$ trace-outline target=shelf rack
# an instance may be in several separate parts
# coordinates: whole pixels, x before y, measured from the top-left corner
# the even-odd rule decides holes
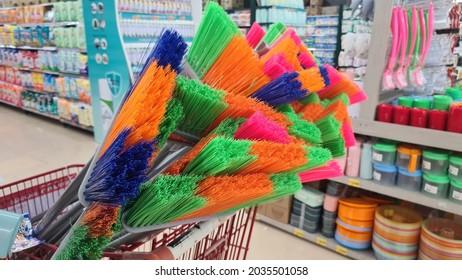
[[[338,243],[335,239],[331,238],[327,238],[323,236],[319,233],[309,233],[293,226],[292,225],[279,222],[265,216],[257,214],[257,220],[294,235],[298,237],[340,254],[347,257],[354,259],[361,260],[375,260],[375,257],[371,249],[367,250],[355,250],[346,248]]]

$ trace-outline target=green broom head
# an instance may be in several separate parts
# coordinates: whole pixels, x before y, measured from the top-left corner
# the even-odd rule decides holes
[[[332,104],[339,100],[340,100],[348,107],[350,104],[350,100],[347,94],[343,93],[340,93],[340,94],[329,100],[330,101],[329,104]]]
[[[175,91],[176,98],[180,101],[184,109],[184,119],[178,128],[183,132],[198,136],[214,121],[216,117],[226,109],[228,105],[223,100],[225,93],[224,91],[216,90],[208,86],[203,84],[199,81],[193,80],[178,76]]]
[[[233,138],[237,130],[247,119],[245,118],[239,118],[235,119],[231,118],[227,118],[210,133],[215,135],[224,137],[229,138]]]
[[[329,149],[331,152],[333,157],[336,158],[342,157],[345,156],[345,141],[341,134],[338,137],[323,143],[322,144],[323,147]]]
[[[73,234],[69,240],[69,242],[61,253],[53,259],[60,260],[97,260],[101,259],[103,250],[108,245],[111,240],[111,238],[107,236],[91,237],[88,236],[89,230],[89,226],[77,226]]]
[[[285,114],[292,123],[289,128],[289,134],[293,135],[298,138],[303,140],[308,143],[312,145],[319,145],[321,142],[321,132],[319,128],[313,123],[305,120],[301,118],[296,114],[292,113],[287,113]]]
[[[175,176],[167,175],[161,175],[155,180],[144,184],[140,195],[135,202],[132,208],[129,209],[125,218],[125,223],[131,227],[143,227],[152,225],[168,223],[196,209],[203,207],[206,203],[206,199],[195,195],[197,185],[204,177],[192,175],[179,175]]]
[[[317,104],[321,103],[321,101],[318,95],[319,94],[310,94],[305,97],[301,99],[298,100],[298,102],[302,103],[304,105],[313,104]]]
[[[186,58],[191,67],[200,78],[202,79],[235,35],[241,35],[241,33],[237,26],[234,24],[220,5],[214,2],[210,1],[205,8],[203,16],[197,32],[193,40]]]
[[[184,174],[191,174],[207,176],[225,174],[232,174],[249,164],[257,158],[249,154],[251,146],[251,141],[243,140],[237,140],[221,137],[216,137],[210,141],[210,143],[187,165],[183,171]]]
[[[276,110],[282,113],[290,113],[295,114],[295,112],[293,108],[290,104],[283,104],[278,106],[277,105]]]
[[[168,104],[166,113],[162,122],[159,128],[159,136],[157,137],[158,141],[158,146],[157,150],[160,150],[166,143],[169,136],[179,125],[184,118],[184,114],[183,107],[178,99],[172,98]]]
[[[329,149],[325,148],[317,147],[313,147],[305,146],[306,155],[307,159],[307,164],[298,167],[294,169],[290,170],[290,173],[297,173],[309,170],[323,166],[327,164],[333,158],[332,154]]]
[[[272,45],[287,29],[287,28],[283,23],[279,22],[271,25],[263,38],[262,41],[270,45]]]
[[[240,209],[253,206],[257,204],[266,203],[279,198],[293,194],[302,188],[302,184],[299,177],[296,173],[280,173],[276,174],[270,175],[270,179],[272,182],[273,187],[273,191],[268,195],[262,197],[256,200],[250,201],[235,208],[231,209],[227,211],[236,211]]]
[[[331,114],[327,116],[316,121],[316,125],[319,129],[321,132],[321,139],[323,143],[333,140],[339,137],[340,136],[341,138],[341,131],[340,131],[342,124],[337,120],[333,114]]]

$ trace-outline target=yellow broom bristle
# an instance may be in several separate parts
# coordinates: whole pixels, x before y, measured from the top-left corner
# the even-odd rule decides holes
[[[248,44],[245,38],[236,35],[225,49],[201,81],[217,89],[225,90],[229,93],[237,95],[249,96],[265,85],[270,82],[270,78],[264,74],[264,64]]]

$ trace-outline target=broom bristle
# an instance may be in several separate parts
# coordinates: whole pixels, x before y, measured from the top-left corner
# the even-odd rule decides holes
[[[346,148],[347,147],[352,147],[356,145],[356,139],[351,125],[348,120],[347,120],[343,122],[342,127],[342,135],[345,141]]]
[[[300,64],[298,60],[298,48],[296,44],[291,37],[287,37],[281,41],[276,45],[272,46],[272,47],[261,59],[265,64],[270,58],[279,53],[283,54],[286,60],[296,71],[300,71],[303,69]]]
[[[314,122],[319,119],[319,117],[324,111],[324,110],[323,106],[319,103],[312,103],[314,104],[309,104],[305,105],[299,110],[297,111],[301,116],[304,120],[306,120],[310,122]],[[313,95],[317,95],[315,94],[310,94]]]
[[[299,46],[302,44],[302,41],[295,31],[291,28],[288,28],[274,43],[273,45],[276,45],[283,41],[285,38],[290,37],[298,47]]]
[[[274,107],[292,102],[308,94],[306,90],[302,88],[301,81],[297,80],[298,76],[299,76],[297,72],[290,72],[282,75],[278,78],[272,81],[253,94],[252,97],[262,101],[271,106]]]
[[[321,143],[321,132],[315,123],[309,122],[305,120],[300,118],[297,114],[291,113],[284,114],[290,119],[292,123],[289,128],[289,133],[311,145],[317,145]]]
[[[269,77],[265,75],[263,63],[254,52],[243,37],[234,36],[227,46],[205,76],[202,78],[203,82],[215,88],[224,90],[231,94],[249,96],[270,81]]]
[[[210,1],[205,8],[205,9],[202,19],[187,56],[187,60],[194,72],[201,78],[206,74],[235,35],[240,35],[240,32],[236,25],[230,19],[225,11],[217,3]]]
[[[287,61],[285,57],[282,53],[277,53],[270,58],[265,62],[264,69],[266,75],[272,79],[270,80],[274,80],[276,79],[282,75],[287,72],[292,72],[294,71],[294,67],[290,64]]]
[[[317,62],[313,55],[303,52],[299,54],[298,58],[300,62],[301,65],[306,69],[311,68],[317,66]]]
[[[268,45],[272,45],[287,29],[287,27],[283,24],[279,22],[277,23],[271,24],[268,30],[262,40],[262,42],[264,42],[268,44]]]
[[[259,43],[263,38],[265,35],[265,30],[256,22],[254,22],[249,30],[249,31],[246,36],[246,39],[248,43],[252,48],[256,48]]]
[[[312,93],[317,92],[325,88],[326,84],[319,67],[311,67],[313,68],[306,69],[299,72],[299,75],[298,80],[302,83],[302,87]]]
[[[234,136],[235,139],[251,140],[270,141],[280,143],[288,144],[290,140],[287,131],[282,127],[276,123],[270,120],[265,116],[261,113],[257,111],[238,128],[235,133]]]
[[[318,181],[343,176],[343,173],[341,168],[335,160],[331,160],[326,166],[323,166],[316,168],[303,172],[298,173],[301,182],[304,183]]]

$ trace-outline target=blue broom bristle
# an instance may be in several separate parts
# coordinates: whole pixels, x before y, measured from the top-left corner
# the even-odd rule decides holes
[[[172,71],[180,72],[180,68],[183,57],[185,54],[187,49],[187,45],[184,41],[182,37],[177,31],[173,30],[166,29],[162,33],[155,47],[149,57],[148,61],[153,59],[157,61],[158,65],[166,67],[170,64]]]
[[[147,172],[152,154],[158,141],[151,142],[140,142],[123,151],[122,150],[125,144],[125,140],[130,130],[124,130],[116,139],[102,157],[96,163],[89,180],[85,188],[84,194],[86,202],[100,202],[117,205],[124,205],[128,200],[136,197],[139,192],[140,185],[147,180]]]
[[[297,100],[308,94],[306,90],[302,88],[302,83],[296,79],[300,75],[296,72],[292,72],[288,73],[285,73],[276,79],[272,81],[253,94],[252,97],[260,100],[266,103],[271,106],[278,106],[283,104],[287,104]]]
[[[330,80],[327,68],[323,65],[319,66],[320,73],[324,81],[324,83],[326,87],[330,85]]]

